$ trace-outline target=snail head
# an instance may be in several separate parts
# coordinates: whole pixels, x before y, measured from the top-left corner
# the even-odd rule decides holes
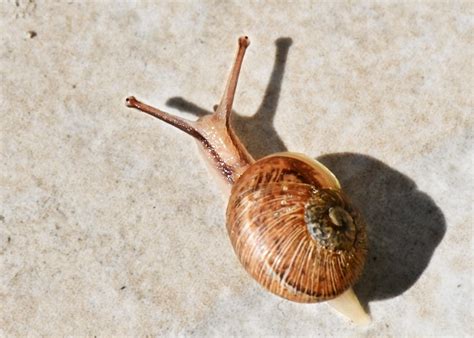
[[[326,189],[318,189],[313,192],[311,197],[305,207],[304,217],[309,233],[313,239],[326,249],[332,251],[341,251],[339,250],[349,251],[354,245],[362,221],[358,213],[340,190]]]

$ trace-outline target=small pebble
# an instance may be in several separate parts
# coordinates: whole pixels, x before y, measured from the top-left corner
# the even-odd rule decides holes
[[[35,31],[31,30],[27,32],[27,36],[31,39],[35,38],[37,35],[37,33]]]

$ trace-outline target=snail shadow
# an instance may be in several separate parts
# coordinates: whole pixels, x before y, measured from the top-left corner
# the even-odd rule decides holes
[[[276,48],[273,68],[262,101],[255,114],[249,117],[240,115],[234,111],[231,116],[232,120],[232,125],[241,140],[249,152],[255,158],[260,158],[270,154],[287,150],[285,145],[274,128],[273,123],[274,118],[278,105],[285,68],[289,49],[292,43],[292,39],[287,37],[280,37],[275,42]],[[198,117],[213,113],[181,97],[173,97],[167,100],[166,104],[181,111],[190,113]],[[246,69],[244,64],[243,69]]]
[[[428,195],[418,190],[416,185],[411,179],[376,159],[365,155],[350,153],[338,153],[321,156],[317,159],[328,167],[338,178],[345,191],[364,216],[367,223],[367,227],[369,243],[369,252],[363,274],[355,287],[355,291],[364,307],[368,310],[370,301],[390,298],[400,295],[411,287],[418,279],[426,268],[436,248],[443,238],[446,231],[446,223],[442,212]]]

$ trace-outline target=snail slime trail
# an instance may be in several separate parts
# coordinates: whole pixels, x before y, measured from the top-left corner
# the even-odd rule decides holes
[[[246,271],[262,286],[273,294],[295,302],[308,303],[326,301],[334,308],[357,324],[367,324],[371,320],[360,304],[352,288],[362,272],[367,254],[367,238],[364,220],[345,195],[336,177],[322,164],[302,154],[286,152],[273,154],[255,162],[231,127],[230,118],[239,75],[245,52],[250,43],[247,36],[238,38],[238,51],[221,100],[213,114],[201,117],[195,122],[172,115],[143,103],[132,96],[126,99],[127,105],[158,118],[192,136],[196,141],[210,170],[217,177],[218,183],[228,198],[226,214],[226,224],[230,240],[235,252]]]

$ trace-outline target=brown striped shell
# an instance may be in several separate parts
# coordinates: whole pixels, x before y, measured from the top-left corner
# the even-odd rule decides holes
[[[342,192],[338,181],[328,169],[318,162],[302,155],[291,153],[278,153],[262,159],[251,165],[234,184],[227,209],[227,229],[236,254],[248,273],[269,291],[289,300],[308,303],[322,301],[336,297],[354,284],[361,272],[365,261],[367,241],[364,222]]]

